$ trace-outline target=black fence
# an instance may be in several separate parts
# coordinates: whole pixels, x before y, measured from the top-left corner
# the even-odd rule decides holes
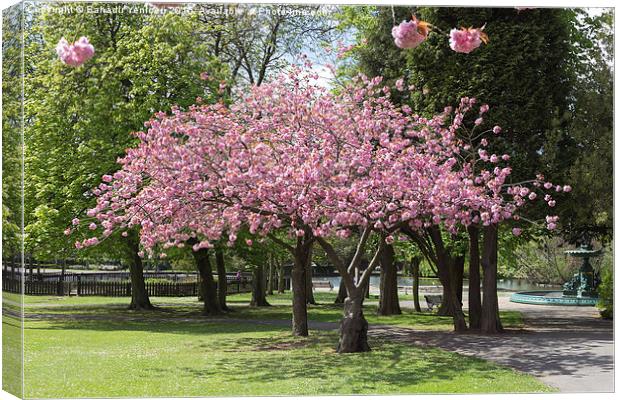
[[[66,296],[70,295],[83,296],[111,296],[118,297],[131,296],[131,285],[129,281],[129,271],[69,273],[47,272],[30,268],[20,268],[18,263],[3,262],[2,287],[3,291],[14,293],[23,293],[27,295],[47,295]],[[150,296],[169,296],[173,297],[192,296],[198,296],[201,283],[199,274],[188,272],[169,272],[144,272],[146,290]],[[252,287],[252,274],[243,274],[239,276],[235,273],[227,274],[227,293],[231,294],[238,293],[250,292]],[[58,268],[58,265],[46,264],[48,268]],[[217,275],[215,278],[217,288]]]

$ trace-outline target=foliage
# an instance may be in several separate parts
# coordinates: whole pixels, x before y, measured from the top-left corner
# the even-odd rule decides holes
[[[194,34],[197,29],[195,17],[171,13],[150,15],[126,13],[114,14],[105,13],[63,14],[35,9],[32,26],[27,36],[33,39],[25,51],[26,63],[29,67],[25,79],[27,97],[25,102],[27,151],[26,156],[26,241],[27,251],[40,258],[70,257],[74,254],[73,238],[66,237],[63,232],[70,224],[71,219],[80,214],[93,203],[91,189],[100,183],[100,176],[115,171],[117,157],[136,142],[129,132],[141,129],[144,121],[155,112],[176,105],[183,107],[194,103],[199,95],[205,101],[213,101],[224,69],[210,56]],[[71,68],[62,64],[55,55],[53,48],[61,36],[72,38],[77,35],[87,36],[96,49],[96,55],[81,67]],[[123,258],[126,254],[120,237],[114,237],[93,253],[79,253],[80,258],[104,253],[111,258]],[[205,82],[199,77],[202,71],[208,71],[214,79]]]
[[[610,246],[604,254],[604,258],[600,269],[602,278],[602,281],[598,289],[599,301],[597,306],[600,310],[600,313],[603,318],[609,319],[613,319],[614,289],[614,285],[613,283],[614,279],[613,256],[613,246]]]
[[[549,284],[561,284],[569,280],[579,267],[579,263],[575,259],[568,256],[563,252],[569,248],[568,243],[558,237],[541,236],[533,240],[522,243],[515,248],[513,252],[513,256],[516,268],[512,277],[527,279],[534,282]]]
[[[576,43],[574,69],[577,75],[573,92],[572,117],[569,130],[578,151],[573,162],[557,171],[565,175],[564,181],[573,185],[576,189],[574,195],[581,201],[560,205],[560,214],[564,222],[564,234],[572,242],[588,243],[593,240],[608,242],[612,239],[613,229],[613,142],[613,107],[614,103],[613,78],[613,42],[613,10],[603,9],[599,15],[593,16],[581,12],[574,33]],[[560,151],[553,154],[561,161],[568,156]]]
[[[3,34],[2,57],[3,64],[2,73],[2,215],[2,249],[4,258],[9,258],[21,252],[22,206],[22,145],[23,141],[22,132],[22,96],[21,91],[22,59],[21,55],[23,26],[23,18],[22,7],[14,6],[3,11]]]

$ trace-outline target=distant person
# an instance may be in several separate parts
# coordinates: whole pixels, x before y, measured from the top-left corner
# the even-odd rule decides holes
[[[241,282],[241,278],[242,276],[240,271],[237,271],[236,278],[238,282]]]

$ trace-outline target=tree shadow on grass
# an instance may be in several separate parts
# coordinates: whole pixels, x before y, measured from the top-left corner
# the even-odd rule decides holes
[[[337,354],[334,350],[334,344],[337,340],[337,334],[325,332],[308,338],[249,338],[232,339],[225,344],[224,350],[242,353],[243,357],[228,357],[209,360],[209,368],[184,367],[179,370],[179,374],[185,374],[198,379],[207,379],[211,369],[240,372],[227,374],[221,384],[231,388],[227,395],[237,395],[235,388],[242,387],[249,382],[258,382],[274,390],[269,395],[304,394],[317,394],[291,389],[307,386],[300,382],[311,381],[322,389],[320,394],[350,394],[373,393],[380,389],[380,393],[405,394],[403,389],[430,382],[440,384],[465,377],[489,383],[497,379],[497,373],[508,370],[484,361],[437,350],[401,346],[379,340],[371,340],[372,351],[368,353],[348,354]],[[472,388],[464,387],[458,391],[467,392]]]

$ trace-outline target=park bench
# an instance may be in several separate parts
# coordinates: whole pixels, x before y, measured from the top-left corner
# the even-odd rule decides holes
[[[441,304],[442,300],[442,295],[424,295],[425,300],[427,304],[428,310],[428,311],[432,311],[435,306],[437,306],[437,307]]]
[[[333,286],[331,282],[329,281],[313,281],[312,284],[314,289],[319,288],[333,290]]]

